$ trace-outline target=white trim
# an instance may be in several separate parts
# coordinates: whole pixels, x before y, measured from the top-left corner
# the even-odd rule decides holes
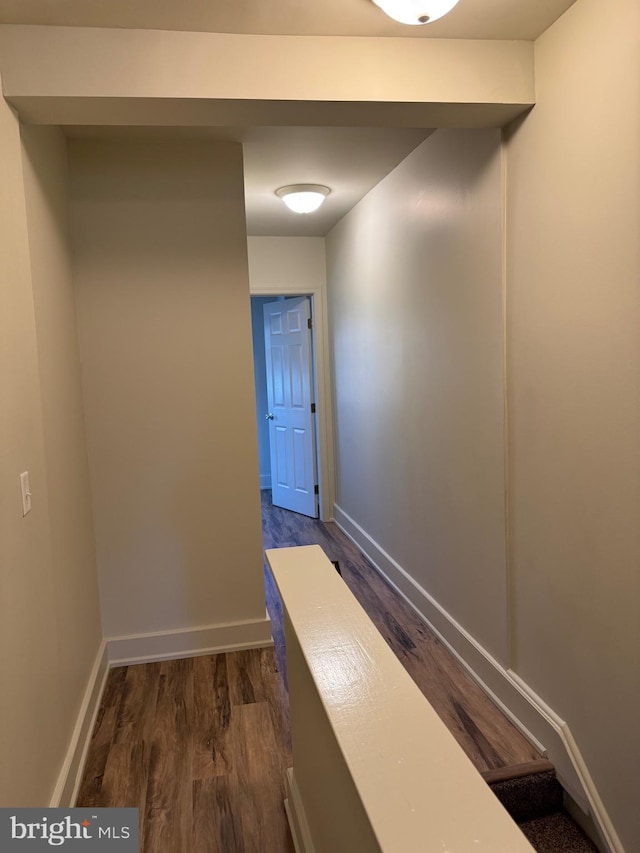
[[[93,664],[67,751],[49,804],[50,808],[74,806],[82,776],[95,722],[109,671],[106,642],[102,640]]]
[[[581,753],[566,721],[560,718],[515,672],[503,666],[485,649],[361,527],[343,510],[336,504],[334,508],[334,517],[338,526],[358,547],[376,569],[434,631],[480,686],[529,740],[554,763],[559,780],[572,798],[582,809],[592,815],[611,853],[624,853],[624,849],[603,804]]]
[[[258,619],[141,634],[106,638],[110,666],[125,665],[213,654],[246,649],[266,647],[274,644],[271,635],[271,621],[266,613],[264,618]]]
[[[588,802],[589,809],[582,809],[592,815],[608,849],[617,853],[624,853],[624,849],[596,788],[583,756],[566,721],[562,720],[515,672],[508,670],[508,676],[530,700],[557,730],[563,746],[571,761],[579,782]]]
[[[320,495],[320,518],[324,521],[331,521],[335,497],[333,422],[328,326],[328,313],[326,287],[322,286],[312,287],[306,286],[298,281],[283,281],[281,285],[262,287],[250,282],[250,296],[259,296],[306,295],[312,298],[312,312],[314,327],[313,341],[314,373],[317,409],[318,414],[316,421],[318,448],[318,480]]]
[[[284,802],[285,809],[296,853],[315,853],[315,851],[302,800],[296,781],[293,768],[287,768],[285,782],[288,795]]]
[[[271,488],[271,474],[260,474],[260,489],[262,490]]]

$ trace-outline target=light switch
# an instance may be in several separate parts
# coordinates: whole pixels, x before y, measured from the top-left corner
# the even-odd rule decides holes
[[[20,475],[23,512],[23,517],[31,511],[31,493],[29,481],[29,474],[27,470]]]

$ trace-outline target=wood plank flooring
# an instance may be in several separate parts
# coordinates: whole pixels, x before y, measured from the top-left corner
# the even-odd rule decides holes
[[[294,853],[283,806],[285,772],[291,761],[287,697],[275,665],[274,649],[263,649],[117,668],[111,672],[95,728],[77,805],[87,807],[138,807],[140,816],[140,851],[152,853]]]
[[[77,805],[85,807],[131,806],[139,808],[142,853],[294,853],[283,806],[285,769],[292,765],[281,604],[270,572],[265,568],[267,602],[273,626],[274,648],[115,668],[110,674],[95,727]],[[389,587],[335,524],[326,524],[272,507],[269,492],[262,492],[264,548],[318,543],[332,560],[339,560],[342,576],[400,660],[480,771],[494,771],[541,760],[540,756],[484,694],[432,632],[421,622],[412,609]]]

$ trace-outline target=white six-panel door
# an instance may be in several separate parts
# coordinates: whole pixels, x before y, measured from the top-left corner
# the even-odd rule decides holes
[[[316,473],[316,461],[312,388],[310,312],[310,299],[305,297],[268,303],[264,307],[264,317],[268,411],[265,415],[269,421],[272,497],[274,505],[317,518]]]

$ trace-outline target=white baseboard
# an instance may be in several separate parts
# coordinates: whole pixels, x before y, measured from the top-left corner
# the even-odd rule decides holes
[[[250,620],[151,633],[107,638],[109,662],[111,666],[126,665],[204,655],[247,649],[264,647],[273,645],[271,634],[271,622],[267,614],[262,619]]]
[[[530,741],[554,763],[559,780],[576,803],[593,817],[611,853],[625,853],[622,845],[600,798],[584,760],[567,724],[513,671],[504,667],[485,649],[359,525],[336,504],[334,508],[335,521],[342,531],[355,543],[385,580],[390,583],[415,611],[435,632],[480,686]]]
[[[103,639],[100,645],[89,678],[65,758],[53,793],[49,805],[51,807],[70,807],[74,805],[81,780],[93,730],[109,670],[106,643]]]
[[[271,474],[267,475],[261,474],[260,477],[260,490],[267,489],[271,489],[272,481]]]
[[[314,847],[307,821],[303,803],[297,785],[293,768],[288,768],[286,772],[286,788],[288,796],[284,803],[287,817],[296,853],[314,853]]]
[[[267,615],[264,619],[141,635],[111,638],[101,641],[87,684],[69,745],[49,803],[49,807],[70,807],[75,803],[95,722],[110,666],[139,663],[262,647],[273,645],[270,620]]]
[[[540,713],[548,717],[561,743],[558,755],[564,751],[578,779],[582,797],[577,803],[593,820],[605,848],[615,853],[625,853],[624,849],[596,788],[585,761],[566,721],[563,720],[539,697],[530,688],[515,672],[509,670],[508,674],[513,683],[527,696]],[[550,757],[556,767],[558,777],[570,795],[575,800],[572,790],[564,783],[564,779],[554,756],[550,752]]]

